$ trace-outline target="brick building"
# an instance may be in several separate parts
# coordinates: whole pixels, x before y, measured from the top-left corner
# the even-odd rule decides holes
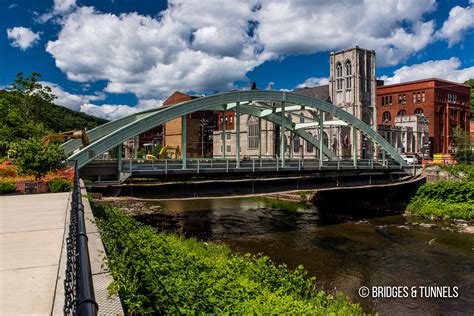
[[[216,114],[212,111],[201,111],[187,115],[186,124],[186,141],[187,157],[212,157],[212,129],[214,128],[216,121]],[[182,118],[176,118],[176,119],[166,122],[163,129],[163,145],[165,145],[182,148]],[[168,99],[164,101],[163,106],[169,106],[194,99],[198,98],[198,97],[175,91]]]
[[[470,94],[470,90],[469,86],[444,80],[433,78],[390,85],[381,85],[377,86],[377,124],[380,126],[395,126],[395,119],[400,116],[420,115],[423,114],[428,119],[429,125],[429,145],[431,154],[450,153],[453,134],[453,129],[458,126],[467,131],[469,130],[470,110],[469,100]]]

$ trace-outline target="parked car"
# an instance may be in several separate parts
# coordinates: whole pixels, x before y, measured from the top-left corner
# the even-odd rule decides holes
[[[418,160],[417,155],[408,153],[404,153],[406,154],[402,154],[401,156],[405,161],[408,165],[414,165],[418,164]]]

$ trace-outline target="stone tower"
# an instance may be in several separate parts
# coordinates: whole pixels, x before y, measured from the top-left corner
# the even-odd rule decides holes
[[[377,116],[375,104],[376,100],[375,51],[360,48],[356,45],[351,48],[336,52],[331,52],[330,57],[330,75],[329,92],[332,103],[352,114],[370,126],[373,130],[377,130],[376,121]],[[352,139],[352,132],[350,127],[341,127],[337,132],[331,131],[332,147],[337,150],[340,156],[346,157],[351,155]],[[360,137],[360,132],[357,136],[358,158],[371,158],[374,154],[371,141]]]

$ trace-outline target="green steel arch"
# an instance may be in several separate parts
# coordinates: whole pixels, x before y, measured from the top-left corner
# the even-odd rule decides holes
[[[278,114],[278,107],[264,107],[257,105],[260,101],[267,104],[285,104],[285,107],[298,106],[307,110],[319,110],[330,114],[365,134],[370,140],[379,145],[390,156],[401,165],[406,164],[398,152],[381,136],[363,122],[344,110],[330,103],[302,95],[283,91],[252,90],[248,91],[238,91],[223,93],[196,99],[167,107],[145,111],[100,126],[88,132],[91,144],[70,156],[68,160],[77,162],[80,169],[101,154],[119,145],[125,141],[155,127],[174,119],[194,112],[207,110],[234,111],[238,102],[240,113],[258,116],[291,130],[296,134],[319,148],[319,140],[303,130],[295,129],[295,124],[288,119]],[[68,155],[81,147],[80,140],[72,140],[61,146]],[[330,150],[323,146],[323,153],[329,157],[334,157]]]

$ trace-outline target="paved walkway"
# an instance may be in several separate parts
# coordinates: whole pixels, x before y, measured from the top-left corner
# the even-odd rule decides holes
[[[0,196],[0,315],[63,315],[64,297],[64,281],[66,262],[65,240],[69,223],[70,193],[50,193],[46,194]],[[112,280],[107,267],[103,264],[105,253],[86,195],[86,190],[82,188],[89,252],[96,300],[99,306],[99,315],[124,315],[118,297],[108,297],[107,292],[107,287]]]
[[[27,314],[50,315],[53,310],[62,247],[65,233],[66,217],[69,201],[70,193],[56,193],[52,194],[22,195],[4,196],[0,197],[0,315],[12,315]]]

